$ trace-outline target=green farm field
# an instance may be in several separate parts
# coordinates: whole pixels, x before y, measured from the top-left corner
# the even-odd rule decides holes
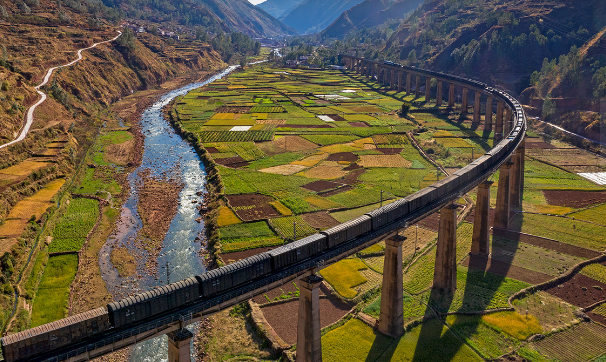
[[[68,254],[49,257],[46,267],[38,288],[37,294],[33,302],[32,327],[38,326],[44,324],[63,318],[65,314],[70,291],[70,285],[76,274],[78,266],[78,258],[77,254]]]

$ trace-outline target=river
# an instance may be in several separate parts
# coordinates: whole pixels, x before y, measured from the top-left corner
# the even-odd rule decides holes
[[[162,108],[169,104],[173,99],[190,91],[213,82],[224,77],[233,71],[237,66],[230,67],[202,82],[193,83],[166,94],[141,114],[141,128],[145,139],[141,165],[128,176],[130,191],[129,197],[123,206],[116,227],[116,231],[110,236],[99,254],[99,261],[103,278],[111,295],[117,300],[134,292],[139,293],[167,283],[166,266],[169,262],[170,281],[173,282],[205,272],[205,267],[199,255],[202,247],[201,243],[195,240],[197,236],[204,232],[204,225],[196,221],[199,215],[196,209],[197,204],[191,201],[201,199],[195,194],[205,190],[206,172],[204,165],[192,146],[177,135],[162,113]],[[143,224],[137,210],[138,199],[138,186],[143,172],[151,172],[150,176],[162,179],[170,178],[184,184],[179,196],[179,204],[177,212],[164,239],[158,262],[159,268],[157,273],[145,273],[144,266],[149,255],[137,244],[137,235]],[[131,361],[168,361],[167,336],[162,336],[136,345],[132,350]],[[117,246],[127,247],[137,260],[138,270],[135,276],[122,278],[110,261],[110,249]]]

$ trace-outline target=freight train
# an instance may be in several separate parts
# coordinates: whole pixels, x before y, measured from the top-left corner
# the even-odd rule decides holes
[[[212,302],[206,302],[225,292],[228,299],[264,286],[268,284],[267,277],[273,275],[283,278],[285,272],[322,254],[342,252],[352,240],[401,226],[402,221],[429,210],[427,206],[439,204],[467,191],[497,169],[509,156],[522,140],[526,130],[526,120],[521,107],[517,101],[504,92],[488,87],[481,83],[456,77],[458,82],[465,82],[472,86],[478,87],[507,103],[512,110],[515,121],[510,134],[484,155],[446,178],[413,194],[381,207],[355,219],[264,253],[259,254],[214,270],[134,296],[108,304],[106,308],[100,308],[4,337],[1,341],[5,361],[27,361],[32,359],[45,360],[39,355],[45,351],[56,350],[83,343],[113,331],[123,330],[174,311],[202,303],[204,308],[213,306]],[[453,77],[439,73],[438,77],[443,78]]]

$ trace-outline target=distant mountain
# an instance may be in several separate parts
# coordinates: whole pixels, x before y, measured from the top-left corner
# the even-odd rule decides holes
[[[396,19],[404,19],[406,13],[410,13],[420,6],[423,0],[399,0],[395,1],[389,0],[366,0],[346,11],[326,29],[322,33],[323,37],[339,37],[344,35],[354,29],[369,28],[380,25],[389,20]]]
[[[163,22],[176,22],[182,25],[214,27],[226,27],[233,31],[241,32],[254,37],[273,37],[281,35],[291,35],[297,32],[289,28],[261,9],[253,5],[246,0],[182,0],[178,1],[160,0],[103,0],[108,6],[119,8],[126,13],[127,18],[140,19],[158,23]]]
[[[279,18],[285,24],[295,29],[302,34],[308,34],[322,31],[339,17],[344,11],[348,10],[354,6],[360,4],[364,0],[305,0],[287,14]]]
[[[256,6],[262,9],[269,14],[276,18],[278,18],[289,13],[293,9],[304,0],[268,0]]]
[[[205,5],[231,28],[252,36],[258,36],[273,37],[283,35],[292,35],[296,33],[294,30],[288,27],[261,9],[253,5],[247,0],[198,0]]]

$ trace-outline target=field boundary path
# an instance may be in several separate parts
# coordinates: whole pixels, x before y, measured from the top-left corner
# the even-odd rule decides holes
[[[70,66],[78,62],[83,59],[82,52],[96,47],[101,44],[108,43],[116,40],[122,35],[122,31],[118,31],[118,35],[112,39],[96,43],[88,47],[77,50],[77,59],[74,60],[66,64],[50,68],[47,72],[42,82],[34,88],[41,97],[37,102],[29,108],[25,118],[25,123],[19,136],[14,140],[3,145],[0,145],[0,149],[4,148],[19,142],[23,141],[29,132],[34,120],[34,110],[46,100],[47,96],[44,92],[40,91],[40,88],[46,85],[49,81],[54,71],[61,68]]]

